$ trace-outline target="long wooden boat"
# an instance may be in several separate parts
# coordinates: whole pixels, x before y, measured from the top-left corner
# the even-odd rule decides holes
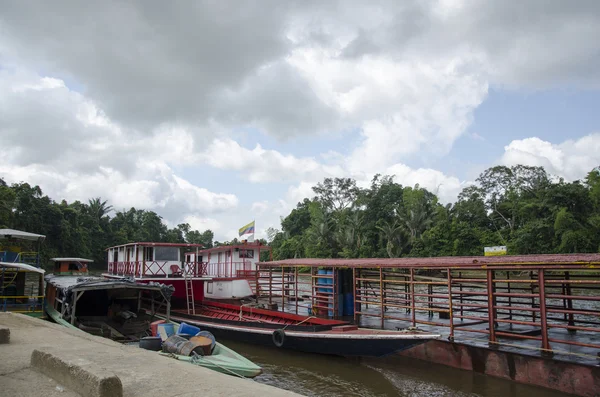
[[[187,314],[187,310],[172,310],[171,317],[174,321],[183,321],[209,331],[219,338],[312,353],[345,356],[363,356],[380,357],[404,350],[427,341],[440,338],[439,334],[428,333],[415,330],[389,331],[360,328],[347,322],[292,314],[252,307],[207,301],[203,305],[197,306],[195,315]]]
[[[247,378],[254,378],[262,373],[262,368],[238,353],[215,340],[215,345],[212,351],[211,355],[201,356],[197,355],[189,356],[163,352],[159,352],[159,354],[206,368],[229,375],[232,375]],[[175,333],[179,327],[178,322],[170,321],[174,326]]]

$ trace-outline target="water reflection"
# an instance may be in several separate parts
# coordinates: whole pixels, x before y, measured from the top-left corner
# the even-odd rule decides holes
[[[470,372],[402,357],[395,357],[390,360],[367,359],[361,360],[301,353],[292,351],[251,345],[224,340],[223,343],[263,367],[264,372],[256,381],[299,393],[308,396],[356,396],[445,397],[455,396],[462,397],[472,396],[493,397],[558,397],[566,395],[549,390],[523,385]]]

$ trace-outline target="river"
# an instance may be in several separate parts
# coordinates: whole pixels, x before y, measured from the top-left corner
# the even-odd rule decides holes
[[[299,393],[306,396],[320,396],[335,397],[358,396],[369,397],[373,396],[426,397],[475,396],[488,397],[564,397],[565,393],[520,384],[471,372],[402,357],[398,357],[394,364],[384,363],[376,359],[361,360],[302,353],[223,340],[224,344],[263,367],[264,373],[255,379],[256,381]]]

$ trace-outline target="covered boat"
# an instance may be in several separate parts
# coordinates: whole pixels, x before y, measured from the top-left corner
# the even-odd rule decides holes
[[[87,332],[122,342],[128,342],[137,341],[150,333],[150,324],[155,318],[156,311],[161,310],[169,315],[170,309],[170,298],[173,292],[173,287],[156,283],[148,284],[140,284],[128,279],[110,280],[98,277],[64,276],[49,275],[45,278],[47,285],[45,311],[49,317],[59,324],[83,330]],[[150,306],[150,313],[142,309],[142,301]]]
[[[44,295],[43,284],[44,270],[34,266],[22,263],[16,263],[0,262],[0,311],[7,311],[25,314],[35,317],[43,317],[43,312]]]

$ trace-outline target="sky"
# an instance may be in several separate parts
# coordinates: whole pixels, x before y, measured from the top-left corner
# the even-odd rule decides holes
[[[23,181],[39,185],[52,199],[82,200],[100,196],[118,210],[134,208],[156,211],[171,226],[184,222],[201,231],[210,228],[218,241],[234,239],[240,227],[256,219],[256,237],[263,237],[305,197],[311,197],[311,187],[327,177],[351,177],[365,187],[375,174],[392,175],[401,185],[419,185],[437,193],[442,202],[450,202],[490,166],[522,164],[544,166],[549,173],[571,180],[581,179],[600,162],[600,2],[551,0],[509,1],[428,0],[420,1],[231,1],[163,2],[159,1],[47,2],[24,1],[0,3],[0,145],[3,149],[0,176],[11,184]]]

